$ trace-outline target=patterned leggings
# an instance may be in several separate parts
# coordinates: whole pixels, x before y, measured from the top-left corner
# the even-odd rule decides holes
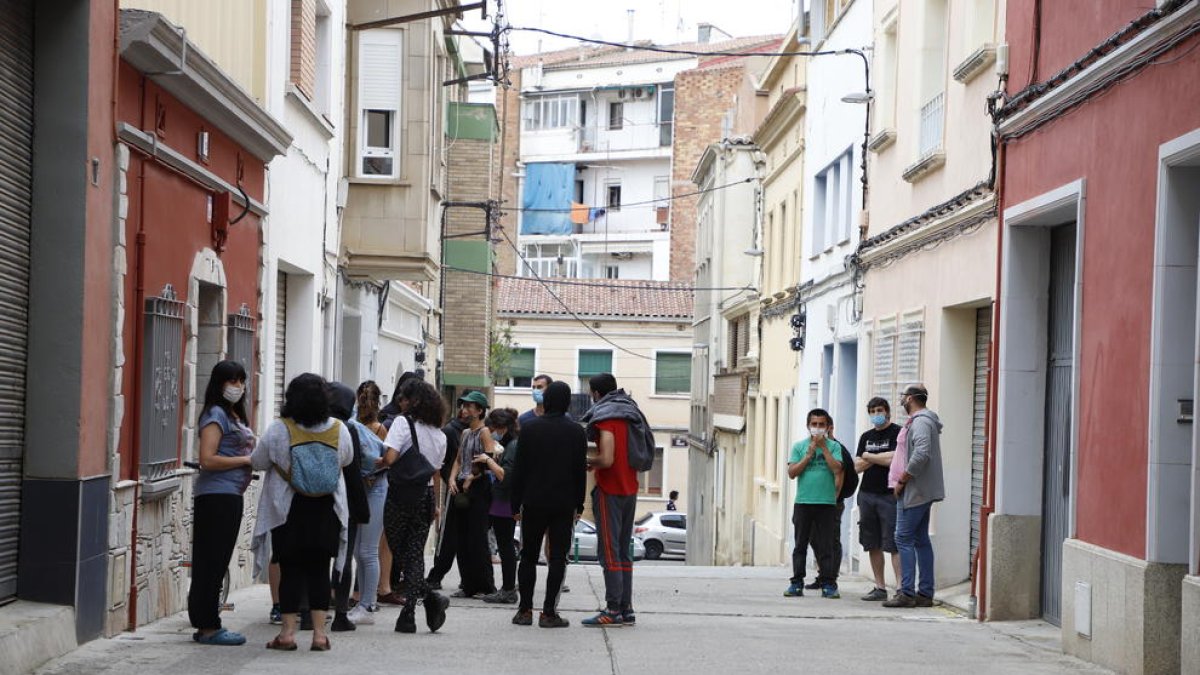
[[[393,555],[393,566],[402,568],[406,590],[407,608],[413,608],[418,600],[425,597],[430,591],[424,570],[424,549],[427,541],[433,515],[433,490],[428,486],[420,496],[410,495],[400,495],[390,490],[384,511],[384,526],[386,538]]]

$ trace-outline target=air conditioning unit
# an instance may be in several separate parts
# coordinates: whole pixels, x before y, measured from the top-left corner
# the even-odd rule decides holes
[[[644,97],[646,93],[644,89],[640,88],[634,88],[632,91],[632,98],[639,99]]]
[[[628,93],[626,89],[621,89],[619,90],[618,91],[618,98],[620,99],[624,99],[627,97],[627,93]]]

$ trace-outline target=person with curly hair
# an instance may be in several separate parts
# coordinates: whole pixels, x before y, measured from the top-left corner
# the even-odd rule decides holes
[[[517,602],[516,572],[517,564],[517,552],[514,544],[515,524],[510,500],[511,494],[512,471],[517,459],[518,411],[508,408],[491,410],[484,422],[502,452],[494,461],[498,466],[493,471],[493,497],[489,511],[490,524],[495,536],[497,548],[501,562],[502,578],[501,588],[494,593],[484,596],[483,600],[490,603],[513,604]]]
[[[438,471],[446,456],[446,438],[440,428],[445,415],[445,406],[435,387],[421,380],[410,379],[400,392],[404,414],[394,420],[384,444],[385,452],[378,465],[388,467],[388,490],[384,508],[384,528],[394,561],[402,567],[405,584],[405,603],[394,628],[399,633],[416,633],[415,609],[418,602],[423,601],[427,626],[431,632],[437,631],[445,622],[449,599],[430,588],[424,574],[424,549],[430,526],[439,516],[439,507],[434,497],[440,490],[441,477]]]

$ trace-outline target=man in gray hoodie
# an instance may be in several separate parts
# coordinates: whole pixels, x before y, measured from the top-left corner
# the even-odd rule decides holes
[[[899,401],[909,416],[905,425],[907,433],[904,443],[906,462],[894,489],[897,500],[895,542],[900,554],[902,575],[899,591],[894,598],[884,603],[884,607],[932,607],[934,590],[934,552],[929,536],[930,517],[933,503],[945,499],[942,457],[940,447],[940,434],[943,426],[935,412],[927,409],[928,391],[923,385],[909,385],[902,394]],[[918,568],[920,576],[917,584]]]

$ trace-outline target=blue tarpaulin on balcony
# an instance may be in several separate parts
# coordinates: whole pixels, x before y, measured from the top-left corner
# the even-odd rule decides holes
[[[531,163],[526,165],[526,178],[524,187],[520,233],[524,235],[564,235],[573,233],[571,210],[574,193],[575,167],[574,163]]]

